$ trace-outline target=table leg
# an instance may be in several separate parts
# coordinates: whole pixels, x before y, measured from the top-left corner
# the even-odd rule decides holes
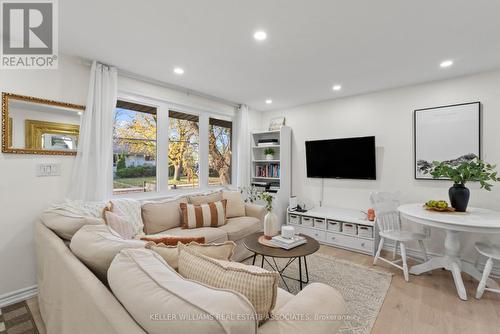
[[[255,264],[257,253],[254,253],[253,258],[252,265],[256,265]]]
[[[410,269],[410,273],[417,275],[428,271],[440,268],[444,268],[452,273],[459,298],[463,300],[467,300],[467,295],[461,275],[462,270],[474,272],[467,266],[464,267],[460,257],[460,231],[445,230],[446,234],[445,243],[445,255],[441,257],[434,257],[424,263],[414,266]]]
[[[302,290],[302,286],[303,282],[302,277],[302,264],[301,257],[299,257],[299,289]]]
[[[262,268],[264,268],[264,259],[265,259],[264,255],[260,255],[262,256],[261,267]]]

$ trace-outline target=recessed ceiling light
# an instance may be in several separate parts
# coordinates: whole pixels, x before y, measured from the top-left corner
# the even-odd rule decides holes
[[[271,104],[274,102],[270,99],[268,99],[264,102],[266,102],[266,104]]]
[[[449,67],[453,65],[453,61],[451,60],[444,60],[446,61],[442,61],[440,64],[441,69],[442,68],[445,68]]]
[[[178,75],[180,75],[184,74],[184,70],[182,68],[178,67],[176,68],[174,68],[174,73]]]
[[[82,111],[78,111],[77,113],[79,116],[83,115],[83,112]]]
[[[267,37],[267,33],[264,31],[258,31],[254,33],[254,39],[259,40],[257,41],[262,41],[266,39]]]
[[[335,91],[337,91],[341,90],[342,87],[340,87],[342,86],[337,84],[335,85],[331,88]]]

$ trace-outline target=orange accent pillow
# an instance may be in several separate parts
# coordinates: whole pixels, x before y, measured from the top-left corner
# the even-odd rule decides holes
[[[146,241],[151,241],[157,244],[163,243],[164,244],[168,246],[176,246],[179,242],[184,244],[188,244],[193,241],[198,243],[200,244],[204,244],[205,242],[205,237],[201,236],[199,237],[177,236],[161,236],[157,237],[142,237],[139,239]]]

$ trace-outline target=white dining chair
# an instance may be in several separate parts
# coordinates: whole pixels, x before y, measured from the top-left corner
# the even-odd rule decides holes
[[[487,260],[483,272],[481,280],[479,283],[476,293],[476,298],[479,299],[481,298],[485,290],[493,292],[500,293],[500,289],[487,288],[487,282],[491,273],[493,266],[493,260],[500,260],[500,247],[496,246],[492,246],[479,242],[475,243],[475,247],[479,254],[487,258]]]
[[[379,259],[396,267],[403,271],[405,280],[409,282],[409,275],[407,262],[406,243],[410,241],[417,241],[423,254],[424,260],[428,261],[427,253],[425,248],[424,241],[427,237],[424,233],[420,233],[409,231],[405,231],[401,229],[401,223],[399,211],[397,209],[400,204],[398,198],[398,193],[380,192],[375,192],[370,195],[370,200],[375,210],[376,222],[379,232],[380,239],[377,251],[374,258],[374,266]],[[388,239],[394,241],[393,259],[391,260],[381,257],[381,253],[384,243]],[[396,257],[398,245],[399,245],[402,259],[396,260]],[[402,261],[402,265],[398,264]]]

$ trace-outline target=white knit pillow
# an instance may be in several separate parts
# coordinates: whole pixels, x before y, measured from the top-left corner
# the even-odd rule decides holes
[[[133,226],[134,231],[135,235],[143,233],[144,225],[142,220],[141,209],[141,203],[134,199],[114,199],[110,201],[111,203],[111,211],[127,219]]]
[[[275,305],[277,296],[277,288],[279,277],[279,273],[268,271],[259,267],[242,264],[237,262],[233,262],[213,259],[199,253],[185,245],[178,244],[179,253],[178,264],[178,272],[185,278],[199,282],[213,287],[232,290],[240,293],[246,297],[254,307],[259,320],[266,320]]]

